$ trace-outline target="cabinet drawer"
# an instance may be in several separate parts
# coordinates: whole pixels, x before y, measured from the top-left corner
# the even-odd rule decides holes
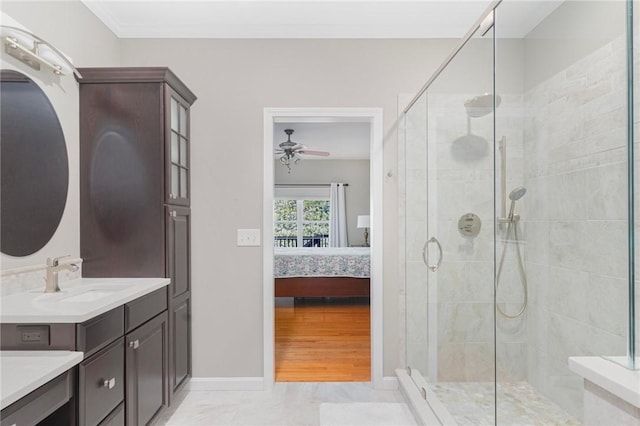
[[[167,287],[162,287],[162,288],[126,304],[125,307],[125,319],[126,333],[128,333],[157,315],[167,309]]]
[[[109,416],[100,423],[100,426],[125,426],[125,416],[124,403],[121,403]]]
[[[84,352],[86,358],[124,334],[124,307],[119,307],[79,325],[77,325],[77,350]]]
[[[81,363],[79,367],[78,424],[82,426],[96,426],[124,400],[124,338],[121,338],[108,347]]]
[[[2,421],[2,425],[33,425],[39,423],[65,404],[73,395],[73,375],[71,371],[67,371],[13,404],[3,410],[0,414]]]

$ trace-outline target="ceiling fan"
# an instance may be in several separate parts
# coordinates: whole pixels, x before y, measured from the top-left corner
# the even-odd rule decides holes
[[[291,141],[291,136],[295,130],[291,129],[285,129],[284,131],[288,137],[287,141],[280,143],[279,148],[275,149],[275,154],[280,156],[280,162],[288,168],[288,172],[291,173],[291,163],[296,164],[303,158],[300,154],[306,155],[325,156],[329,156],[330,152],[323,151],[309,150],[307,146]]]

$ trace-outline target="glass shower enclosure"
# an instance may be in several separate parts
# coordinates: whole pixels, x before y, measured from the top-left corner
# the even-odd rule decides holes
[[[636,368],[637,327],[634,232],[635,218],[634,175],[633,41],[632,1],[526,1],[494,1],[405,110],[401,118],[402,158],[405,185],[404,232],[406,367],[441,424],[582,424],[583,378],[568,369],[569,356],[602,356],[631,369]]]

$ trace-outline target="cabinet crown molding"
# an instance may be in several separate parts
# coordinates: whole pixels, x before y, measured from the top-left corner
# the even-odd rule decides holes
[[[78,81],[82,84],[103,83],[115,82],[122,83],[162,83],[166,82],[172,88],[191,105],[196,101],[197,97],[168,67],[97,67],[91,68],[77,68],[83,77]]]

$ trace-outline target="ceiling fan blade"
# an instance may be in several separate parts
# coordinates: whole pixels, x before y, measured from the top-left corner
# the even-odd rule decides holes
[[[321,151],[303,150],[299,150],[298,153],[309,155],[324,156],[328,156],[331,154],[328,152]]]
[[[297,144],[291,148],[296,151],[303,150],[309,148],[305,145],[301,144]]]

